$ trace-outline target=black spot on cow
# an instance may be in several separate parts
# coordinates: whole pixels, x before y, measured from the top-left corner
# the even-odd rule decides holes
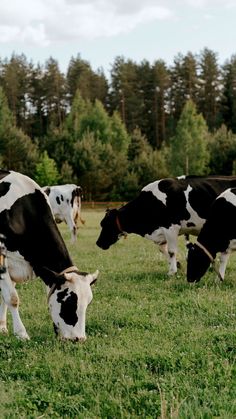
[[[56,201],[59,206],[61,204],[60,199],[60,197],[58,196],[56,196]]]
[[[75,198],[83,196],[82,195],[82,188],[80,187],[75,188],[72,192],[71,202],[71,206],[73,206],[73,205]]]
[[[64,199],[64,198],[62,194],[61,195],[61,200],[63,203]]]
[[[189,227],[195,227],[196,226],[195,223],[191,222],[187,222],[187,227],[191,228]]]
[[[5,182],[3,181],[0,185],[0,197],[1,197],[7,194],[10,188],[10,184],[11,185],[9,182]]]
[[[236,188],[232,188],[231,191],[232,193],[236,195]]]
[[[0,181],[2,179],[9,174],[11,173],[7,170],[5,170],[1,169],[0,172]]]
[[[68,294],[68,288],[63,291],[58,293],[57,297],[57,301],[61,304],[60,317],[64,320],[66,324],[70,325],[75,326],[78,320],[77,311],[76,313],[77,307],[77,303],[78,299],[77,295],[73,292],[70,292],[69,296]]]
[[[53,324],[54,331],[56,335],[57,336],[58,336],[59,330],[58,326],[54,323]]]

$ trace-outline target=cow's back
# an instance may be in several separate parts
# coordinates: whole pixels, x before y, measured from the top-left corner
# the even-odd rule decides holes
[[[19,173],[11,171],[7,174],[2,174],[0,181],[0,232],[6,236],[6,245],[8,250],[13,252],[18,250],[23,257],[28,261],[37,273],[38,269],[44,266],[56,271],[62,271],[66,266],[70,266],[71,260],[62,238],[54,220],[46,195],[42,191],[40,187],[30,178]]]
[[[189,190],[188,199],[190,205],[197,213],[201,218],[206,219],[208,216],[211,206],[217,197],[224,191],[229,188],[236,187],[236,176],[215,176],[210,176],[205,177],[187,176],[186,178],[186,182],[189,186]],[[182,182],[181,178],[179,182]]]

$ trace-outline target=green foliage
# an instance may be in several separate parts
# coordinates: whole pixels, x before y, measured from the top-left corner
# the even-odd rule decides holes
[[[110,143],[110,137],[111,133],[110,128],[110,119],[101,102],[96,100],[94,105],[90,107],[87,113],[81,119],[80,133],[80,137],[82,137],[84,133],[88,132],[92,132],[97,139],[104,143]]]
[[[127,152],[128,147],[130,142],[130,138],[118,112],[114,112],[110,119],[110,134],[109,141],[111,144],[114,151],[119,152]]]
[[[98,268],[101,274],[93,288],[93,302],[88,306],[86,324],[87,340],[84,344],[58,341],[54,335],[52,323],[47,307],[43,281],[37,280],[18,287],[21,303],[21,316],[32,340],[23,342],[13,337],[11,317],[9,317],[10,335],[0,335],[1,352],[0,387],[0,418],[34,418],[42,416],[46,418],[187,418],[236,418],[235,394],[236,390],[235,283],[236,255],[231,255],[224,282],[220,283],[211,271],[197,284],[187,284],[185,276],[186,265],[184,243],[180,238],[180,259],[183,268],[176,277],[168,278],[166,274],[166,262],[154,244],[136,235],[129,235],[126,240],[122,239],[105,252],[94,245],[100,230],[100,222],[106,210],[93,211],[89,209],[83,213],[87,223],[80,229],[78,243],[71,245],[67,226],[62,226],[61,230],[75,264],[82,270],[91,272]]]
[[[0,137],[4,136],[11,128],[13,124],[14,120],[12,115],[10,111],[7,103],[7,99],[1,86],[0,87]]]
[[[112,194],[112,190],[118,188],[119,183],[119,179],[122,179],[127,169],[126,163],[126,159],[123,153],[119,153],[113,150],[111,144],[103,143],[95,138],[94,134],[87,132],[80,141],[77,142],[75,148],[74,161],[74,165],[76,169],[76,174],[87,195],[87,199],[98,199],[103,200]]]
[[[130,192],[129,183],[132,178],[133,180],[132,182],[133,186],[136,182],[138,187],[135,192],[137,193],[137,191],[147,184],[159,178],[166,177],[168,173],[166,166],[165,160],[161,151],[157,150],[153,150],[145,137],[141,133],[139,129],[135,129],[131,137],[131,140],[128,151],[129,172],[132,176],[128,178],[127,192],[125,193],[125,197],[129,196],[131,199]],[[124,191],[126,188],[126,176],[124,182]],[[132,186],[131,190],[134,188]]]
[[[198,105],[210,131],[212,131],[220,126],[222,123],[220,107],[220,100],[222,96],[222,83],[220,75],[220,71],[218,63],[218,58],[216,53],[207,48],[204,48],[200,55],[199,67],[200,67],[199,81],[198,98]]]
[[[78,56],[71,59],[66,77],[60,72],[57,61],[51,57],[46,61],[45,66],[35,66],[22,55],[13,54],[10,59],[0,60],[0,159],[3,166],[20,171],[34,177],[39,154],[45,152],[55,162],[60,182],[83,182],[89,196],[100,199],[129,199],[144,185],[158,178],[186,173],[197,174],[215,173],[230,174],[235,171],[235,114],[236,105],[234,92],[236,68],[234,56],[221,67],[218,63],[217,54],[206,48],[197,56],[189,52],[185,55],[179,54],[175,57],[173,65],[168,67],[164,61],[158,59],[152,66],[146,59],[139,63],[117,56],[111,69],[110,85],[101,70],[94,72],[89,63]],[[223,121],[227,129],[218,129]]]
[[[170,166],[172,175],[178,176],[183,174],[187,175],[189,174],[202,175],[207,173],[208,167],[209,155],[207,149],[207,144],[208,132],[206,124],[202,116],[197,113],[195,104],[190,100],[186,102],[186,103],[179,119],[176,130],[176,134],[172,139],[170,145]]]
[[[19,129],[15,126],[12,115],[7,104],[6,98],[4,94],[2,89],[0,87],[0,154],[2,166],[6,168],[22,172],[27,174],[32,175],[34,171],[36,162],[38,157],[37,146],[33,144],[30,138]]]
[[[34,179],[40,186],[53,185],[57,183],[59,178],[59,175],[56,164],[54,160],[48,156],[47,152],[45,150],[41,156],[36,166]]]
[[[74,147],[75,141],[73,137],[70,132],[66,129],[52,128],[49,132],[47,137],[44,138],[39,144],[41,152],[46,151],[50,157],[54,159],[56,163],[58,168],[62,168],[63,164],[71,161],[74,153]]]
[[[96,98],[103,102],[104,102],[106,98],[108,90],[108,84],[106,79],[102,70],[95,72],[92,70],[90,64],[86,61],[81,59],[80,54],[76,58],[72,57],[69,64],[67,74],[67,83],[71,99],[73,102],[77,90],[79,89],[81,93],[83,98],[94,102]]]
[[[77,178],[76,180],[75,177],[73,173],[73,169],[71,165],[66,161],[62,164],[62,166],[60,172],[60,178],[62,182],[63,183],[67,184],[68,183],[75,183],[77,182]]]
[[[225,65],[223,67],[223,83],[224,87],[223,92],[223,96],[221,102],[221,106],[223,117],[225,124],[229,130],[232,130],[235,134],[236,130],[236,97],[235,93],[236,79],[236,55],[233,55],[230,60],[226,61]]]
[[[75,96],[73,100],[69,115],[67,116],[66,123],[66,127],[76,142],[81,135],[81,123],[82,119],[86,116],[91,106],[91,103],[87,100],[83,99],[79,89],[77,89]]]
[[[24,173],[30,176],[33,175],[38,157],[38,153],[36,145],[32,143],[29,137],[20,130],[13,126],[6,135],[0,138],[0,147],[2,155],[2,160],[3,164],[6,168]]]
[[[210,157],[209,167],[211,173],[216,174],[228,175],[235,174],[233,170],[234,161],[236,161],[236,135],[231,132],[227,130],[226,126],[222,126],[222,127],[218,129],[215,133],[211,135],[210,140],[208,146]]]

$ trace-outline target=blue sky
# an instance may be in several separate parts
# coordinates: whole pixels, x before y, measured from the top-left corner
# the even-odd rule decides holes
[[[43,65],[50,56],[57,59],[61,70],[65,72],[68,66],[70,58],[79,54],[82,59],[89,61],[94,71],[101,66],[108,75],[115,58],[120,55],[138,62],[145,59],[152,63],[158,59],[163,59],[170,66],[173,62],[174,58],[179,52],[184,54],[190,51],[198,55],[205,46],[217,53],[220,65],[236,53],[236,0],[103,0],[9,0],[0,2],[0,55],[1,59],[10,58],[13,52],[19,54],[24,53],[28,60],[32,59],[33,63],[39,62]]]

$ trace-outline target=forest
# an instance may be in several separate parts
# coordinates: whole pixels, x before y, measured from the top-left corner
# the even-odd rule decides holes
[[[76,183],[82,186],[85,200],[131,200],[145,184],[162,177],[190,174],[200,175],[211,174],[236,175],[236,55],[231,56],[225,63],[219,64],[217,53],[205,47],[199,54],[177,54],[171,66],[158,59],[152,64],[145,60],[138,63],[120,56],[115,58],[108,78],[102,69],[93,70],[90,63],[78,56],[71,58],[65,75],[60,71],[58,62],[51,56],[44,64],[34,63],[24,55],[12,54],[11,58],[0,58],[0,161],[1,167],[19,171],[35,179],[41,186],[62,183]]]

